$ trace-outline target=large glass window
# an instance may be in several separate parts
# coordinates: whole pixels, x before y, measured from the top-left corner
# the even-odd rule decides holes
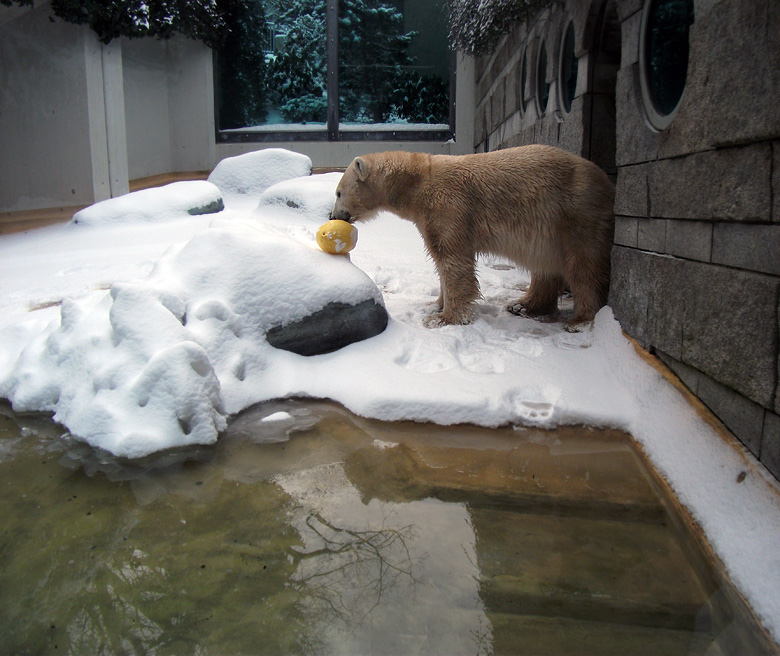
[[[686,83],[689,52],[689,30],[694,18],[693,0],[646,0],[643,18],[640,46],[640,72],[643,101],[648,119],[651,125],[659,130],[665,128],[673,118],[679,105]]]
[[[221,140],[267,140],[283,138],[323,139],[398,138],[446,139],[451,137],[451,58],[447,38],[447,22],[442,3],[437,0],[336,0],[250,0],[244,4],[232,42],[217,54],[218,133]]]

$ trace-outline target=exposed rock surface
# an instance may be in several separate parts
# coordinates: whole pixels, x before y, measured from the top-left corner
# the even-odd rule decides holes
[[[274,347],[306,356],[316,355],[330,352],[351,344],[377,335],[384,331],[388,322],[388,316],[384,307],[373,299],[373,297],[355,305],[339,302],[330,302],[321,309],[297,321],[270,329],[266,335],[267,341]]]

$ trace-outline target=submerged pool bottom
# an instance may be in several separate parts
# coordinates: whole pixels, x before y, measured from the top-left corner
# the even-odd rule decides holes
[[[262,405],[236,418],[217,445],[122,464],[62,436],[62,429],[43,417],[21,417],[0,406],[0,653],[110,654],[115,653],[199,654],[752,654],[774,649],[733,592],[704,559],[626,434],[572,427],[553,432],[376,422],[361,419],[330,403],[287,401]]]

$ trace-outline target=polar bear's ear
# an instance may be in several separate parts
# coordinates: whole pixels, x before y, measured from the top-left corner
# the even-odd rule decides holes
[[[355,170],[360,181],[365,181],[368,176],[369,172],[369,163],[364,159],[360,157],[355,157],[354,162]]]

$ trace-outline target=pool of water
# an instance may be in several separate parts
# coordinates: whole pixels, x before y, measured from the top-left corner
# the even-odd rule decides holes
[[[706,558],[706,551],[686,527],[627,434],[570,427],[555,432],[375,422],[361,419],[330,403],[293,400],[262,405],[235,418],[216,446],[160,454],[144,461],[120,462],[73,440],[45,416],[20,416],[0,405],[0,654],[123,654],[751,654],[773,649],[743,604]]]

